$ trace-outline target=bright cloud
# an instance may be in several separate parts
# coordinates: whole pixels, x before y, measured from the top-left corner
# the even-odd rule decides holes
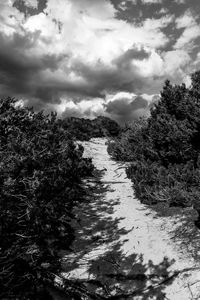
[[[191,11],[187,10],[186,13],[177,19],[176,20],[176,28],[179,29],[183,29],[183,32],[176,42],[174,46],[175,49],[181,49],[186,48],[191,51],[194,45],[192,42],[200,36],[200,26],[197,22],[196,19],[191,12]]]
[[[26,6],[27,5],[29,7],[37,9],[38,7],[38,0],[24,0]]]
[[[104,101],[101,99],[93,99],[93,101],[83,100],[77,103],[75,103],[71,100],[72,101],[67,101],[63,99],[61,104],[58,107],[58,113],[61,114],[62,117],[71,117],[69,116],[77,117],[88,118],[92,119],[100,115],[105,115],[104,107],[103,105]]]
[[[163,0],[143,0],[141,1],[145,4],[155,4],[160,3],[161,4]]]
[[[166,77],[179,84],[186,76],[188,66],[192,63],[190,54],[194,45],[192,44],[200,34],[198,19],[187,9],[182,15],[177,17],[168,7],[160,7],[159,11],[167,14],[155,18],[154,15],[141,18],[139,22],[134,18],[130,21],[117,17],[119,13],[116,6],[110,0],[48,0],[44,9],[35,13],[39,6],[37,0],[24,0],[25,5],[34,9],[34,14],[26,14],[12,5],[20,0],[6,1],[0,5],[0,76],[1,80],[0,89],[0,96],[10,95],[29,100],[29,104],[38,108],[50,106],[68,114],[94,117],[97,114],[115,114],[116,119],[120,119],[119,113],[116,107],[125,112],[128,107],[132,111],[144,111],[148,107],[143,96],[138,99],[137,95],[150,94],[158,94]],[[141,0],[139,11],[148,4],[148,9],[151,10],[151,4],[160,4],[162,0]],[[170,37],[174,36],[173,27],[177,32],[176,39],[172,49],[171,45],[172,41]],[[137,1],[132,1],[132,7],[139,5]],[[122,1],[121,7],[125,7],[128,1]],[[108,95],[114,95],[108,102]],[[146,106],[139,107],[143,102]],[[127,112],[127,118],[132,117],[132,112],[129,117]]]

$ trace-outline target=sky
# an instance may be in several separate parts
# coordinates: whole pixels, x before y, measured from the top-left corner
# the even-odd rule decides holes
[[[32,106],[37,110],[56,110],[60,116],[65,117],[71,116],[93,118],[99,115],[104,115],[112,118],[120,122],[130,121],[144,115],[148,115],[150,106],[159,99],[159,95],[165,80],[169,79],[173,84],[179,84],[183,82],[190,86],[190,74],[196,70],[200,69],[200,9],[199,0],[5,0],[0,2],[0,98],[10,96],[21,100],[27,105]]]

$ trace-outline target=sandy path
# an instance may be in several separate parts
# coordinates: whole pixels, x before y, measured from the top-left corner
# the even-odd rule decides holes
[[[132,274],[138,270],[146,274],[165,272],[169,276],[175,271],[190,268],[195,270],[185,271],[181,273],[171,282],[146,296],[134,297],[129,299],[170,299],[177,300],[200,299],[200,273],[199,268],[200,234],[193,225],[192,221],[185,211],[173,214],[173,216],[160,216],[152,209],[142,204],[135,198],[131,182],[126,176],[125,169],[125,165],[112,160],[107,153],[105,142],[103,139],[93,139],[92,141],[83,143],[85,150],[85,156],[93,158],[93,162],[98,170],[104,170],[102,175],[99,189],[96,189],[96,182],[90,182],[91,189],[95,195],[92,202],[84,203],[77,209],[77,214],[80,219],[81,224],[77,225],[77,239],[74,245],[75,255],[67,256],[67,263],[70,258],[74,266],[69,270],[66,269],[68,276],[82,278],[103,278],[103,274],[116,273],[116,266],[118,266],[117,272],[125,274]],[[133,282],[127,281],[120,286],[129,291],[133,286]],[[139,282],[135,283],[135,288],[144,287],[153,282]]]

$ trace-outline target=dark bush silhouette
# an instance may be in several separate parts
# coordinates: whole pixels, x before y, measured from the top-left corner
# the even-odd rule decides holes
[[[19,106],[16,100],[9,98],[0,101],[0,230],[1,238],[0,249],[0,299],[39,299],[39,295],[43,293],[45,281],[52,284],[55,276],[59,271],[59,251],[63,249],[69,249],[74,236],[70,223],[72,216],[72,207],[81,200],[84,192],[82,181],[83,176],[91,175],[93,168],[91,160],[82,157],[84,147],[75,145],[61,125],[56,119],[56,114],[45,116],[43,112],[35,113],[30,109]]]
[[[108,118],[103,116],[100,116],[92,120],[88,119],[78,118],[72,117],[61,120],[60,121],[62,124],[63,128],[67,130],[67,132],[71,134],[71,138],[72,137],[79,140],[89,140],[92,138],[102,137],[109,136],[117,136],[120,132],[120,127],[117,122]]]

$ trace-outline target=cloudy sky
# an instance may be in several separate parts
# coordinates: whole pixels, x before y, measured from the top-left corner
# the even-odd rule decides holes
[[[23,100],[26,104],[31,105],[38,109],[56,110],[64,116],[93,117],[100,115],[107,115],[119,121],[129,120],[148,113],[149,109],[153,102],[157,100],[164,81],[168,78],[174,83],[184,82],[190,84],[189,75],[195,70],[200,69],[200,9],[199,0],[5,0],[0,2],[0,97],[13,96]]]

